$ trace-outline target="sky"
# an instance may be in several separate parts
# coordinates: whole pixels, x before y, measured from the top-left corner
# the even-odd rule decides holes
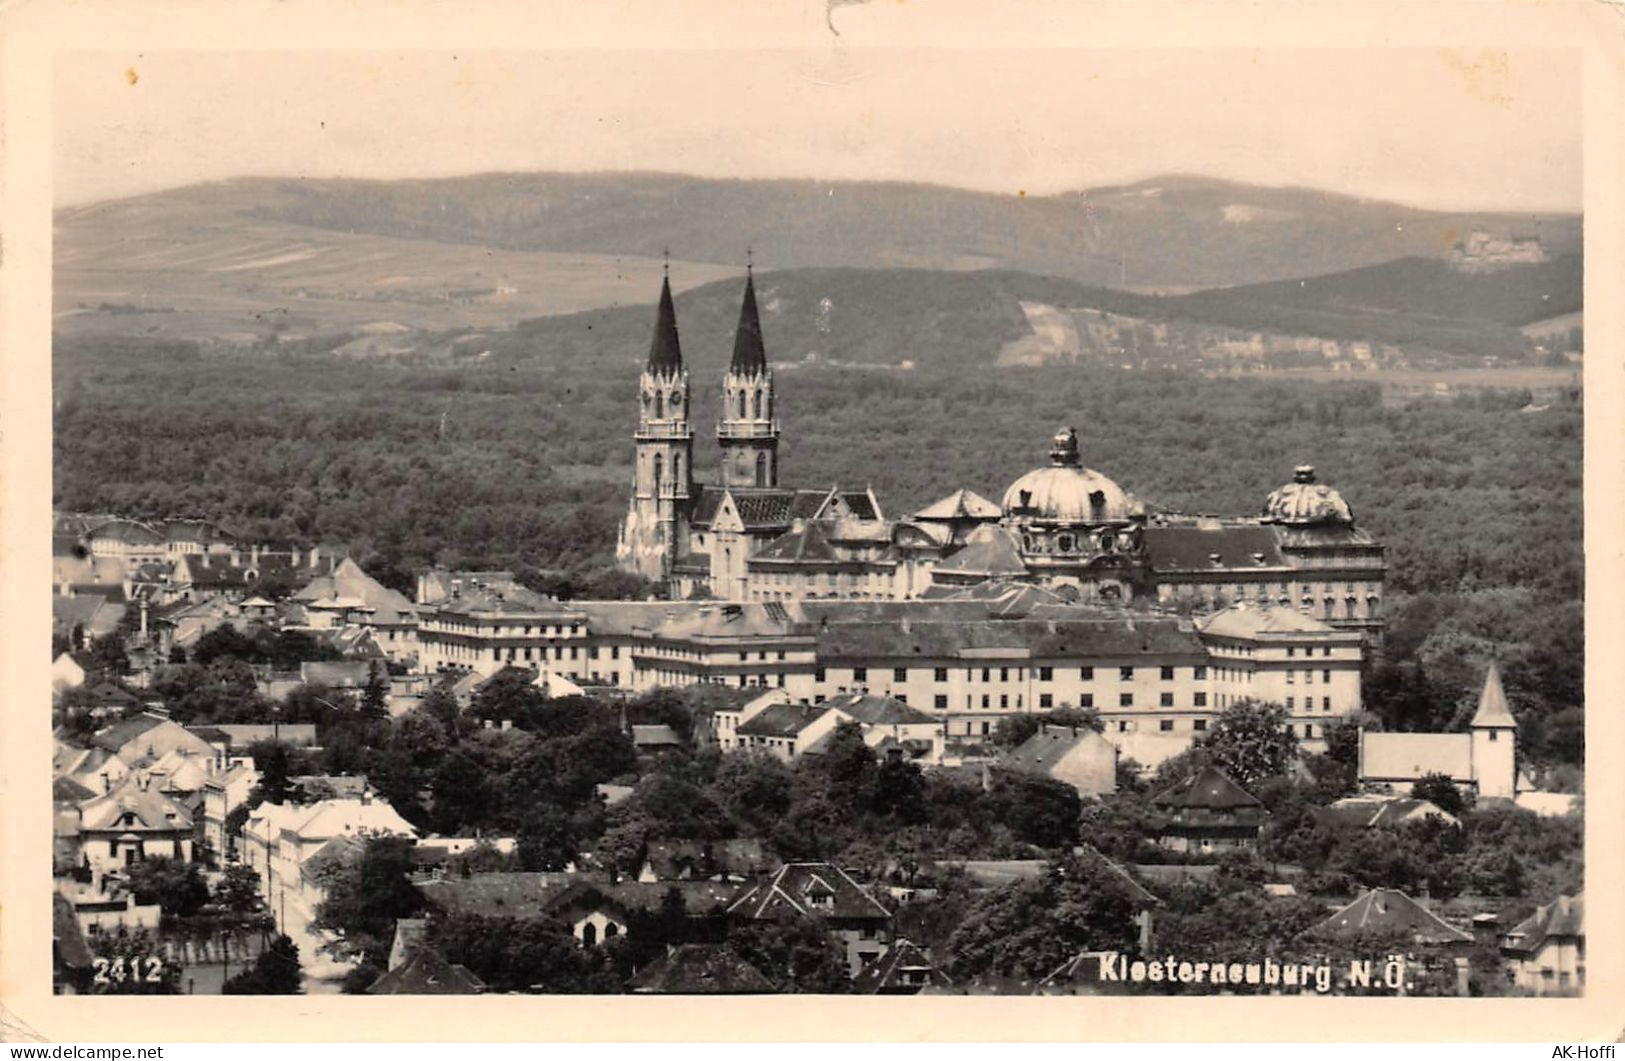
[[[809,48],[767,50],[450,52],[68,53],[57,57],[54,120],[55,202],[63,207],[241,175],[392,178],[519,170],[647,170],[719,177],[910,180],[1007,193],[1050,194],[1187,172],[1269,185],[1298,185],[1440,209],[1577,211],[1582,204],[1579,58],[1559,49],[1465,55],[1437,49],[1245,50],[1196,49],[992,50]]]

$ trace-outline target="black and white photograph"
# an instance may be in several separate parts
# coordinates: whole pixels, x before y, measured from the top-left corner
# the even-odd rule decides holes
[[[42,346],[24,354],[44,389],[34,523],[35,620],[7,619],[8,660],[42,695],[14,696],[7,792],[41,784],[49,715],[49,963],[27,990],[56,996],[314,996],[341,1013],[360,996],[889,996],[898,1018],[940,996],[1050,996],[1056,1008],[1126,999],[1470,1000],[1489,1021],[1512,999],[1587,999],[1588,762],[1619,760],[1588,725],[1587,558],[1590,463],[1587,441],[1587,55],[1573,36],[1453,47],[1347,42],[1122,46],[1032,22],[974,41],[902,40],[885,24],[929,21],[929,3],[779,3],[794,31],[776,45],[726,36],[730,5],[688,4],[708,27],[664,48],[624,10],[625,46],[381,42],[128,48],[87,38],[51,57]],[[46,888],[43,844],[6,846],[7,892]],[[44,836],[44,794],[32,792],[27,836]]]

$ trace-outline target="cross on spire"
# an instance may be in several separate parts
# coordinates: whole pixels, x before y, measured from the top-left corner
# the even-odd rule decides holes
[[[747,275],[753,272],[753,248],[748,244],[746,249],[747,265]]]
[[[662,253],[663,259],[663,278],[669,278],[669,247],[663,247]]]

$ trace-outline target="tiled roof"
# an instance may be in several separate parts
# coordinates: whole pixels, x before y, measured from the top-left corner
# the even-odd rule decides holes
[[[423,946],[415,949],[402,965],[385,973],[367,989],[367,993],[377,995],[469,995],[484,992],[486,984],[463,965],[451,963],[433,947]]]
[[[768,707],[738,727],[737,732],[740,736],[794,737],[831,710],[826,704],[810,704],[780,703]]]
[[[488,917],[537,917],[545,913],[548,901],[574,883],[576,875],[562,872],[520,872],[516,873],[486,873],[460,879],[453,878],[416,881],[415,887],[428,903],[448,914],[464,914]]]
[[[1006,753],[998,762],[997,766],[1022,773],[1048,776],[1055,766],[1075,749],[1092,745],[1101,746],[1106,754],[1115,756],[1115,749],[1101,734],[1087,727],[1068,727],[1041,725],[1040,729],[1020,745]]]
[[[937,717],[890,696],[853,692],[827,698],[820,706],[837,709],[858,722],[869,725],[891,725],[930,724],[938,721]]]
[[[1150,526],[1145,529],[1145,549],[1153,570],[1162,573],[1181,571],[1205,571],[1223,568],[1264,568],[1285,566],[1275,528],[1255,525],[1231,525],[1212,528],[1193,526]],[[1214,553],[1219,556],[1218,563],[1212,560]]]
[[[1432,944],[1473,942],[1471,935],[1446,923],[1404,893],[1393,889],[1373,889],[1306,932],[1309,937],[1336,937],[1368,932],[1404,932],[1415,942]]]
[[[133,780],[127,780],[124,784],[82,808],[81,829],[85,831],[106,831],[110,830],[171,832],[192,830],[192,819],[179,804],[158,792],[141,789]]]
[[[858,994],[907,993],[915,992],[928,985],[943,987],[951,986],[953,981],[936,967],[924,950],[906,938],[900,938],[882,955],[865,966],[853,980],[853,991]]]
[[[1539,907],[1530,917],[1521,922],[1508,933],[1503,943],[1503,949],[1520,954],[1534,955],[1548,939],[1583,940],[1585,935],[1583,892],[1571,896],[1561,896],[1552,902]]]
[[[1328,806],[1314,809],[1313,816],[1317,822],[1332,828],[1372,828],[1397,826],[1422,817],[1435,817],[1448,824],[1459,825],[1459,820],[1430,801],[1411,798],[1387,798],[1349,797],[1335,802]]]
[[[690,519],[691,527],[707,528],[712,525],[725,492],[723,488],[701,484],[695,484],[691,496]]]
[[[831,543],[822,521],[811,521],[789,531],[772,541],[750,558],[750,562],[763,561],[791,561],[799,563],[830,563],[842,560]]]
[[[1474,781],[1472,762],[1472,739],[1470,734],[1440,733],[1399,733],[1362,731],[1360,735],[1359,768],[1361,778],[1373,780],[1418,780],[1430,773],[1440,773],[1459,784]]]
[[[52,597],[53,632],[63,634],[70,634],[75,626],[82,626],[87,638],[101,636],[114,630],[125,611],[124,605],[110,603],[108,599],[98,594],[88,594],[69,597],[58,595]]]
[[[774,986],[762,973],[724,944],[685,943],[661,956],[630,979],[627,986],[633,993],[664,994],[753,994],[774,992]]]
[[[973,539],[962,549],[935,566],[935,573],[995,577],[1027,574],[1027,570],[1013,536],[1003,528],[987,528],[991,533],[978,539]]]
[[[370,609],[369,621],[378,624],[393,624],[414,622],[418,616],[417,605],[402,594],[385,586],[369,575],[352,559],[347,557],[336,567],[331,575],[317,577],[295,594],[292,599],[314,605],[326,601],[355,601]]]
[[[1261,634],[1320,634],[1335,633],[1335,629],[1293,607],[1242,602],[1230,606],[1198,620],[1203,633],[1213,636],[1251,638]]]
[[[52,802],[59,802],[78,803],[95,797],[95,791],[75,780],[71,777],[64,776],[56,778],[53,782],[52,793]]]
[[[999,506],[990,500],[970,490],[960,489],[946,497],[925,507],[914,513],[913,518],[917,520],[942,521],[975,520],[996,520],[1003,516]]]
[[[741,521],[747,530],[787,526],[797,519],[812,519],[817,515],[829,495],[829,491],[788,489],[752,489],[736,488],[730,490]]]
[[[733,902],[728,911],[731,916],[752,920],[773,918],[785,911],[811,916],[848,920],[889,920],[892,914],[844,871],[830,863],[788,863],[770,879],[750,889]]]
[[[89,969],[93,964],[94,956],[85,938],[76,912],[71,901],[60,893],[52,892],[53,957],[69,969]]]
[[[111,752],[117,753],[128,744],[155,728],[166,724],[173,724],[170,719],[144,713],[135,717],[122,720],[97,732],[91,739],[96,746]]]
[[[1217,768],[1208,765],[1155,796],[1151,802],[1158,808],[1174,810],[1196,810],[1231,811],[1244,808],[1262,808],[1263,804]]]
[[[164,543],[164,536],[157,530],[146,524],[127,519],[114,519],[100,525],[89,532],[87,537],[91,539],[105,539],[133,545],[159,545]]]

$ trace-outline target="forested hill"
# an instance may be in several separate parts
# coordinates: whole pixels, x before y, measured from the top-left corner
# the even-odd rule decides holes
[[[795,180],[719,180],[651,173],[520,173],[397,181],[242,179],[58,212],[58,242],[73,246],[83,226],[123,225],[129,215],[187,219],[201,230],[252,221],[269,242],[279,224],[290,241],[311,229],[517,250],[656,257],[667,247],[678,259],[737,267],[750,245],[758,261],[779,268],[834,266],[1016,269],[1065,277],[1087,283],[1167,292],[1331,273],[1408,256],[1439,257],[1470,230],[1539,235],[1552,254],[1578,251],[1581,237],[1579,216],[1432,212],[1305,189],[1267,188],[1191,176],[1170,176],[1129,185],[1056,195],[994,194],[921,184]]]
[[[1174,300],[1183,312],[1197,319],[1254,328],[1272,327],[1318,334],[1355,325],[1376,331],[1378,318],[1436,319],[1487,322],[1516,327],[1580,310],[1583,296],[1583,262],[1580,253],[1560,255],[1544,263],[1518,265],[1483,273],[1462,272],[1441,260],[1412,257],[1323,276],[1202,291]]]
[[[1130,325],[1107,341],[1090,342],[1088,322],[1071,314],[1076,360],[1144,361],[1156,366],[1198,364],[1205,341],[1228,328],[1241,335],[1257,331],[1401,345],[1413,353],[1432,351],[1461,356],[1522,357],[1528,345],[1515,324],[1578,309],[1581,290],[1577,256],[1551,263],[1480,275],[1456,274],[1441,262],[1411,259],[1299,283],[1216,290],[1184,296],[1138,295],[1049,276],[998,270],[967,272],[896,269],[799,269],[757,274],[770,360],[782,365],[809,360],[862,365],[972,367],[994,364],[1005,346],[1034,334],[1023,303],[1054,307],[1062,311],[1093,310],[1176,327],[1156,334]],[[517,361],[579,358],[636,361],[646,348],[653,315],[649,306],[607,308],[525,321],[512,333],[481,334],[470,346]],[[685,355],[702,372],[722,365],[731,351],[742,284],[733,278],[703,285],[676,297]]]

